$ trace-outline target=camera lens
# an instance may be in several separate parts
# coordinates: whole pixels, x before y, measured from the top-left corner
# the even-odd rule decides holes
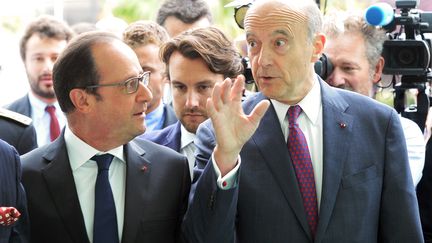
[[[402,66],[410,66],[414,65],[417,59],[416,49],[410,48],[401,48],[397,54],[397,58],[396,59],[398,64]]]

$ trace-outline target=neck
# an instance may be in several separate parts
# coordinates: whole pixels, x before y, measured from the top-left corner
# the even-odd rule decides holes
[[[68,124],[70,129],[76,136],[89,145],[94,148],[100,151],[105,152],[120,146],[127,143],[129,141],[120,141],[116,138],[112,136],[112,131],[104,131],[100,129],[95,129],[96,126],[91,126],[89,122],[82,118],[80,120],[68,119]]]

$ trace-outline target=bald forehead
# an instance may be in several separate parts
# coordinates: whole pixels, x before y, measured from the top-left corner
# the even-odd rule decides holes
[[[252,6],[247,12],[245,19],[245,30],[247,31],[254,28],[262,28],[281,27],[285,29],[290,33],[288,34],[294,36],[293,30],[293,26],[299,24],[303,24],[307,22],[307,17],[303,11],[304,3],[300,3],[303,1],[295,0],[263,0],[255,2]]]

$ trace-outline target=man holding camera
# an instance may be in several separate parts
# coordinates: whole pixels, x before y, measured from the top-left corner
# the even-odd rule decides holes
[[[355,13],[337,12],[326,16],[324,24],[324,29],[327,39],[324,51],[331,61],[333,65],[333,70],[326,80],[326,82],[333,86],[349,90],[374,98],[376,91],[376,83],[380,82],[385,60],[381,55],[384,42],[386,38],[384,31],[367,24],[363,17],[360,13]],[[419,127],[415,122],[401,116],[400,119],[403,129],[407,146],[410,169],[414,185],[418,184],[422,176],[422,172],[425,161],[425,143],[423,134]]]

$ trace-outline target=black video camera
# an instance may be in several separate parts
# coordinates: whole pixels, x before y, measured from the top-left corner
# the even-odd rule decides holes
[[[422,12],[416,8],[418,0],[395,0],[396,8],[400,10],[400,14],[396,14],[396,10],[386,3],[378,3],[373,5],[366,10],[365,17],[367,22],[372,25],[381,26],[387,33],[388,39],[384,42],[382,55],[385,60],[385,64],[383,69],[383,73],[393,75],[393,86],[395,89],[394,108],[405,117],[409,118],[417,123],[422,130],[425,126],[425,122],[429,107],[429,99],[425,92],[427,82],[431,77],[431,40],[426,33],[432,33],[432,12]],[[405,91],[416,88],[418,91],[416,105],[405,108]],[[401,84],[396,84],[395,75],[401,75]]]

